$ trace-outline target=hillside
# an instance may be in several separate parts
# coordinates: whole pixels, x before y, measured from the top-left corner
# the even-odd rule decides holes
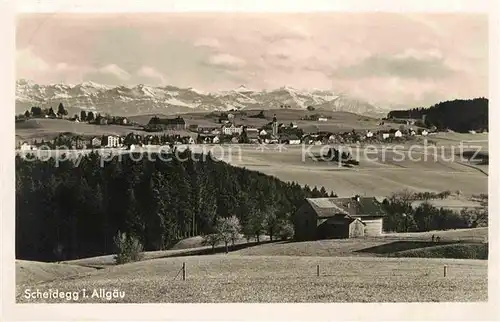
[[[80,292],[79,302],[88,303],[108,303],[112,302],[131,303],[166,303],[283,302],[415,302],[486,301],[488,296],[487,287],[487,261],[468,260],[405,258],[318,257],[214,255],[158,259],[133,263],[101,269],[85,276],[71,278],[40,284],[44,289],[56,288],[61,291],[90,290],[95,288],[116,289],[119,285],[119,291],[123,292],[123,298],[108,299],[88,296],[84,298]],[[17,302],[44,302],[48,303],[66,301],[57,299],[27,300],[19,289],[16,295]],[[186,266],[186,279],[184,282],[178,274],[184,262]],[[448,275],[444,279],[442,274],[444,264],[448,265]],[[320,276],[316,276],[318,264],[320,268]]]
[[[211,233],[219,218],[235,216],[248,236],[262,235],[263,222],[272,217],[279,223],[286,223],[305,197],[325,197],[329,193],[323,189],[304,187],[294,183],[285,183],[276,178],[260,173],[218,162],[208,155],[191,155],[191,151],[183,151],[168,161],[165,154],[143,154],[141,159],[128,153],[109,159],[92,152],[76,160],[57,162],[53,159],[31,161],[16,156],[16,254],[19,259],[40,260],[67,260],[115,253],[114,239],[119,231],[137,237],[144,246],[145,252],[164,249],[183,238]],[[79,162],[77,167],[72,161]]]
[[[478,98],[470,100],[457,100],[441,102],[428,108],[417,108],[406,110],[397,110],[389,112],[387,118],[394,118],[407,119],[405,118],[422,119],[425,114],[425,123],[429,126],[435,126],[439,129],[450,129],[459,132],[467,132],[470,130],[479,130],[488,129],[488,99],[484,98]]]
[[[363,114],[381,115],[387,112],[368,103],[340,93],[316,90],[310,91],[296,89],[289,87],[283,87],[272,90],[254,91],[241,87],[233,90],[210,93],[205,93],[192,88],[180,88],[173,86],[154,87],[141,84],[132,87],[120,86],[111,86],[87,82],[75,85],[61,84],[41,85],[25,80],[17,80],[16,85],[16,113],[23,113],[32,106],[38,106],[44,107],[57,106],[61,101],[71,114],[78,113],[82,110],[90,110],[102,113],[125,116],[141,114],[163,113],[167,114],[197,111],[256,109],[279,109],[284,107],[304,110],[309,106],[332,111],[346,111]]]

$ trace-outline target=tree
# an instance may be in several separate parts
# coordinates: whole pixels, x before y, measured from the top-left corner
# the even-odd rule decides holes
[[[282,240],[286,240],[292,238],[294,235],[294,230],[293,226],[289,221],[282,219],[280,219],[277,225],[278,229],[277,234],[280,238]]]
[[[48,116],[51,117],[56,117],[56,113],[55,115],[53,108],[51,106],[47,113]]]
[[[309,111],[313,111],[316,109],[312,106],[307,106],[307,110]]]
[[[59,103],[58,107],[57,116],[61,117],[67,115],[68,113],[68,112],[64,107],[62,103]]]
[[[31,115],[34,117],[41,117],[42,115],[42,109],[40,107],[34,106],[35,107],[31,107]]]
[[[30,114],[29,110],[26,110],[24,114],[25,117],[28,118],[29,118],[31,114]]]
[[[260,235],[265,231],[264,224],[265,217],[263,212],[255,209],[252,209],[246,221],[243,226],[242,230],[244,237],[248,240],[252,237],[256,239],[257,243],[261,242],[260,241]]]
[[[220,236],[220,234],[216,233],[208,233],[210,234],[205,234],[202,236],[203,238],[202,244],[205,245],[209,245],[213,248],[211,249],[214,250],[216,245],[221,241]]]
[[[87,118],[85,119],[89,122],[91,122],[95,119],[94,115],[95,114],[91,111],[87,113]]]
[[[115,245],[117,249],[117,253],[115,256],[115,260],[117,264],[121,264],[133,261],[139,261],[142,257],[142,246],[138,239],[127,234],[118,232],[114,239]]]
[[[238,220],[235,216],[231,216],[233,217],[220,218],[216,226],[216,232],[219,236],[219,240],[223,241],[225,244],[226,254],[228,251],[228,247],[229,241],[232,241],[233,247],[236,238],[238,237],[239,232],[241,228]]]
[[[273,240],[273,236],[274,238],[278,232],[278,227],[279,229],[278,222],[278,218],[277,218],[275,210],[272,208],[265,210],[265,217],[263,225],[265,231],[269,236],[271,241]]]
[[[80,120],[83,121],[87,121],[87,114],[83,109],[80,113]]]

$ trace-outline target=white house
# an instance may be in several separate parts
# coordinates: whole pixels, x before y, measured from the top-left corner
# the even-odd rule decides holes
[[[212,143],[217,144],[221,141],[220,140],[218,136],[215,136],[212,141]]]
[[[101,145],[101,138],[97,137],[94,137],[91,141],[92,148],[93,147],[100,147]]]
[[[472,130],[469,130],[469,133],[472,134],[476,134],[476,131]]]
[[[240,135],[242,133],[243,129],[243,127],[242,126],[238,127],[231,123],[230,125],[226,125],[222,126],[222,133],[226,135],[232,135],[236,134]]]
[[[23,142],[21,146],[20,145],[20,150],[23,151],[25,151],[34,150],[35,148],[27,143],[28,142]]]
[[[383,133],[382,135],[383,139],[388,139],[390,136],[390,134],[388,133]]]
[[[120,137],[116,136],[112,136],[110,135],[105,137],[105,146],[108,147],[119,147],[120,145]]]
[[[430,133],[428,131],[424,129],[421,134],[424,136],[426,136]]]
[[[193,137],[189,137],[188,142],[188,144],[195,144],[195,141]]]
[[[402,137],[402,132],[399,130],[398,130],[394,133],[394,137]]]
[[[320,117],[319,116],[318,121],[320,121],[324,122],[328,120],[328,119],[324,117]]]
[[[297,145],[301,143],[301,142],[300,138],[295,135],[291,135],[287,137],[285,137],[285,140],[288,141],[288,144],[293,145]]]
[[[369,138],[373,137],[373,132],[369,131],[366,133],[366,137]]]
[[[267,132],[263,129],[262,129],[259,134],[261,136],[266,136],[267,134]]]
[[[411,130],[410,133],[411,136],[415,136],[416,134],[417,133],[413,130]]]

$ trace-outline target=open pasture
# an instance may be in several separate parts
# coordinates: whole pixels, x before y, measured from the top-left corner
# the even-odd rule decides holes
[[[51,140],[63,133],[71,133],[72,135],[89,136],[115,135],[124,136],[131,132],[142,135],[149,134],[161,135],[164,134],[169,134],[190,135],[194,137],[197,134],[187,131],[175,131],[175,133],[171,131],[157,132],[147,132],[136,126],[108,125],[99,125],[84,123],[76,123],[68,120],[52,119],[32,119],[22,122],[16,123],[16,143],[22,141],[26,140],[30,141],[35,140]]]
[[[434,157],[429,156],[425,162],[424,154],[416,152],[412,154],[417,160],[413,161],[406,159],[394,161],[393,152],[386,152],[383,160],[380,149],[374,153],[368,151],[365,158],[364,151],[352,153],[355,157],[359,155],[360,165],[352,168],[340,167],[338,162],[314,161],[312,157],[320,154],[321,146],[314,147],[304,154],[302,146],[287,146],[280,151],[276,145],[269,145],[265,148],[257,149],[257,146],[243,146],[224,151],[223,159],[235,165],[258,171],[275,176],[285,181],[293,181],[311,186],[325,187],[328,191],[332,190],[340,196],[351,196],[355,194],[382,196],[387,196],[398,190],[407,189],[418,191],[431,191],[440,192],[446,190],[459,190],[464,194],[469,196],[473,194],[487,193],[488,187],[488,177],[483,173],[475,169],[457,162],[438,159],[434,162]]]
[[[63,291],[87,290],[89,294],[94,289],[118,290],[126,293],[124,297],[115,299],[93,298],[88,294],[88,298],[82,298],[80,293],[79,303],[86,302],[102,303],[113,302],[144,303],[163,303],[174,302],[178,303],[245,302],[380,302],[487,301],[487,262],[474,260],[383,258],[355,257],[260,256],[216,255],[187,257],[156,259],[105,268],[83,276],[74,276],[70,278],[40,284],[36,287],[41,290],[56,289]],[[17,291],[16,302],[67,302],[60,299],[26,299],[21,289]],[[177,275],[183,264],[186,263],[186,280],[184,281]],[[448,275],[443,278],[443,267],[446,263],[448,267]],[[317,265],[320,265],[320,276],[317,276]]]

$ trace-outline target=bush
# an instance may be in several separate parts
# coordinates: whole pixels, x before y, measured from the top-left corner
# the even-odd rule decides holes
[[[114,241],[115,245],[117,248],[117,253],[115,259],[116,264],[121,264],[129,262],[136,261],[142,259],[142,255],[143,247],[139,240],[133,236],[129,236],[125,233],[118,232],[117,236],[115,236]]]
[[[202,245],[206,246],[208,245],[212,246],[212,249],[214,249],[216,245],[220,242],[221,242],[221,238],[220,234],[216,233],[210,233],[212,234],[207,234],[203,235],[203,238]]]
[[[281,240],[286,240],[292,238],[294,235],[294,229],[291,223],[283,220],[279,222],[278,227],[278,236],[279,236]]]

